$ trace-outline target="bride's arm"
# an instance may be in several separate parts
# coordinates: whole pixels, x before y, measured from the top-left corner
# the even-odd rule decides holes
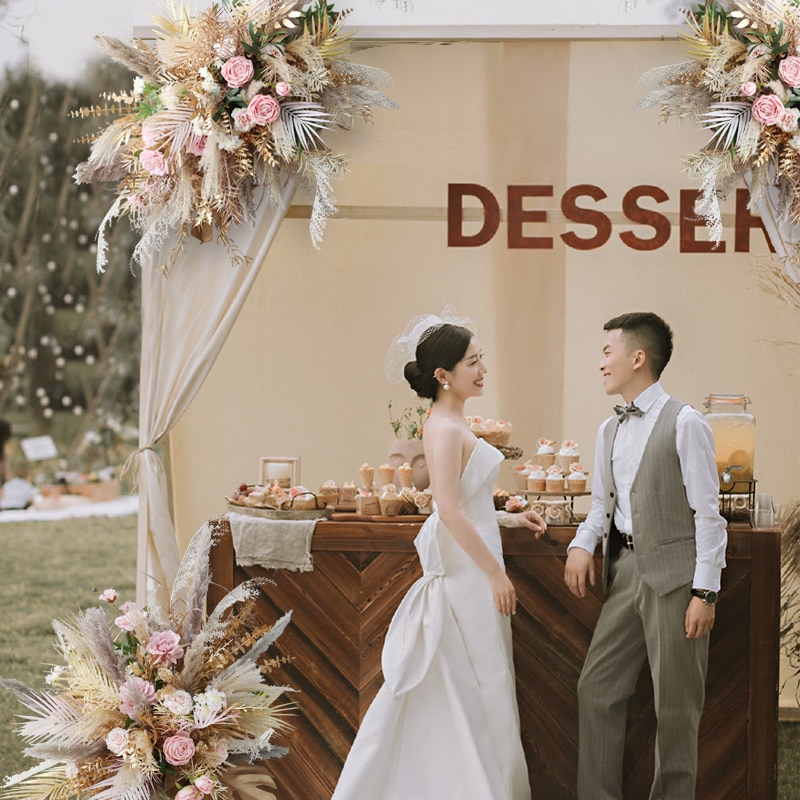
[[[434,498],[439,516],[457,542],[489,579],[498,610],[505,615],[516,611],[516,593],[503,568],[459,505],[463,434],[455,428],[443,427],[427,439],[427,445],[431,456],[428,461]]]

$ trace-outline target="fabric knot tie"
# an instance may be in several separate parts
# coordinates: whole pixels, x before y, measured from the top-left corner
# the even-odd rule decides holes
[[[624,406],[622,405],[615,405],[614,410],[618,418],[620,424],[626,420],[630,416],[641,416],[645,413],[632,402]]]

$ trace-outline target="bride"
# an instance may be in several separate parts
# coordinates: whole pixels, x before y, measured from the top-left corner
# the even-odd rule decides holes
[[[515,613],[517,601],[514,586],[505,573],[498,522],[492,496],[503,455],[495,448],[472,434],[464,417],[465,400],[482,395],[486,368],[469,320],[456,324],[429,315],[412,321],[387,354],[387,377],[403,362],[405,378],[420,397],[434,400],[423,438],[435,508],[414,541],[424,573],[403,599],[389,627],[381,659],[385,682],[364,717],[333,796],[333,800],[524,800],[531,798],[527,770],[521,743],[512,654],[510,616]],[[545,522],[533,511],[503,516],[503,524],[530,528],[538,539],[545,530]]]

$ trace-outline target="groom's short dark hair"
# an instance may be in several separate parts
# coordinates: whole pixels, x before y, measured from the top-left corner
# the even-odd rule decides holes
[[[651,312],[631,312],[614,317],[604,325],[604,331],[622,330],[629,350],[639,348],[645,351],[650,368],[655,379],[659,379],[661,374],[671,358],[673,347],[673,336],[671,328],[661,317]]]

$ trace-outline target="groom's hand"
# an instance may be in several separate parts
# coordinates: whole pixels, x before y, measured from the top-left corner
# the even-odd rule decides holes
[[[580,598],[585,597],[587,577],[590,585],[595,586],[595,572],[593,555],[584,549],[576,546],[569,549],[565,570],[565,582],[572,594]]]

